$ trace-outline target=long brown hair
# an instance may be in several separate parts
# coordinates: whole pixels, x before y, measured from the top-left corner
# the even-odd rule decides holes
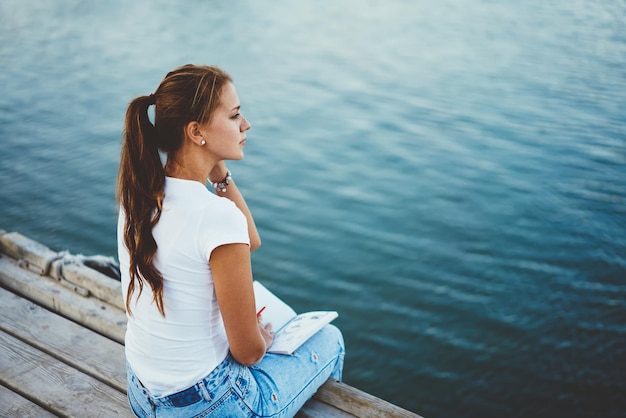
[[[137,97],[130,102],[126,114],[117,184],[117,199],[123,207],[125,215],[124,242],[130,254],[130,277],[125,308],[131,315],[130,300],[137,285],[141,294],[145,281],[150,285],[155,303],[161,315],[166,316],[163,301],[163,276],[152,263],[158,247],[152,233],[153,227],[158,223],[162,210],[162,203],[164,196],[165,172],[159,151],[166,153],[170,159],[179,150],[185,138],[185,126],[194,120],[201,124],[209,123],[213,110],[219,105],[219,96],[223,86],[233,80],[223,70],[212,66],[198,66],[187,64],[168,73],[153,95]],[[154,104],[154,125],[150,120],[147,109]]]

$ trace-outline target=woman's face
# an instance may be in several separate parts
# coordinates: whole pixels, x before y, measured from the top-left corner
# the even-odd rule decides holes
[[[229,82],[223,86],[220,98],[220,104],[214,111],[209,123],[201,128],[202,133],[207,142],[206,146],[207,150],[213,153],[218,160],[239,160],[243,158],[243,151],[246,141],[246,136],[245,132],[252,127],[240,112],[240,103],[237,93],[233,84]]]

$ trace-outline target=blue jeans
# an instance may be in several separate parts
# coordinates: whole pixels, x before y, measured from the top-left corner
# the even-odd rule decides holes
[[[207,416],[226,417],[293,417],[304,404],[330,376],[341,381],[345,349],[341,332],[334,325],[327,325],[298,349],[294,355],[289,356],[267,353],[258,365],[245,367],[233,359],[230,355],[207,376],[191,387],[175,394],[162,397],[155,397],[144,387],[128,365],[128,400],[133,411],[137,417],[203,417]]]

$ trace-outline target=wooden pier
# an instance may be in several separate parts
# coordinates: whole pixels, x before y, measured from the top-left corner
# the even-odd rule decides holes
[[[86,266],[70,255],[56,252],[15,232],[6,233],[0,229],[0,352],[0,417],[133,417],[127,402],[124,348],[125,318],[120,283]],[[343,383],[329,379],[296,416],[302,418],[363,417],[419,417],[413,413]]]

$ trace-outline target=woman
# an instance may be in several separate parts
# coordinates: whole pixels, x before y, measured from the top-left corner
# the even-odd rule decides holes
[[[186,65],[168,73],[154,94],[133,99],[127,110],[118,180],[120,211],[118,226],[118,249],[128,321],[125,344],[128,369],[128,398],[134,413],[139,417],[169,416],[182,417],[205,416],[293,416],[328,377],[341,378],[344,348],[341,332],[329,324],[290,356],[265,354],[273,339],[271,325],[264,326],[255,311],[250,255],[261,243],[252,215],[225,164],[225,160],[241,160],[250,123],[241,115],[238,96],[229,76],[217,67]],[[149,119],[148,110],[154,104],[154,125]],[[210,192],[205,185],[208,179],[215,193]],[[159,151],[168,156],[164,166]]]

